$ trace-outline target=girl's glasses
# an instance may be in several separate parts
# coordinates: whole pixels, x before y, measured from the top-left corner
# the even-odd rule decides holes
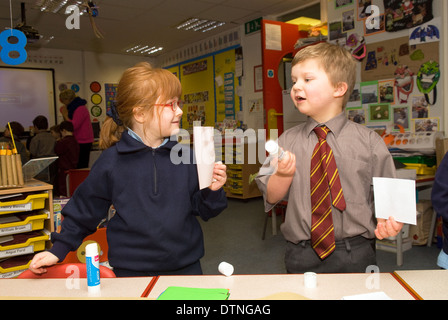
[[[182,109],[183,105],[183,101],[179,100],[180,101],[174,101],[169,103],[161,104],[154,104],[154,106],[171,107],[171,108],[174,113],[178,108]]]

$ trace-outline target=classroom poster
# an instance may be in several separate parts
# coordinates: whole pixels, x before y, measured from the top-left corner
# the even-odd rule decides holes
[[[238,79],[235,70],[235,50],[229,50],[215,55],[215,74],[216,108],[216,122],[221,122],[225,119],[229,119],[236,120],[236,114],[240,108],[239,96],[237,95]]]
[[[213,57],[210,56],[185,63],[180,65],[180,78],[182,86],[182,99],[184,102],[182,121],[182,128],[192,131],[194,121],[200,121],[202,126],[214,126],[215,122],[214,80]]]

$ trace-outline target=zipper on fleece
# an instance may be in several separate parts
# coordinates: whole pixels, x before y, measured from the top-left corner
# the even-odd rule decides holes
[[[153,180],[154,186],[154,192],[153,190],[154,195],[157,195],[158,193],[157,173],[156,159],[155,156],[156,150],[154,149],[152,150],[153,160],[154,178],[154,182]]]

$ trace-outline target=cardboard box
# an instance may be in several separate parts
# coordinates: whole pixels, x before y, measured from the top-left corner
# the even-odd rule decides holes
[[[436,150],[437,166],[439,166],[439,165],[442,160],[444,156],[448,151],[448,138],[444,138],[446,139],[436,139]]]

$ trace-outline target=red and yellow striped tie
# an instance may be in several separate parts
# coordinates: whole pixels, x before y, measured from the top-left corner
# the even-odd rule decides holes
[[[312,213],[311,230],[311,242],[314,249],[322,260],[329,256],[335,250],[335,244],[334,229],[332,215],[332,204],[341,211],[345,210],[346,206],[338,171],[332,150],[326,140],[327,133],[330,131],[326,126],[313,128],[319,140],[314,149],[311,161],[311,169],[310,180]]]

